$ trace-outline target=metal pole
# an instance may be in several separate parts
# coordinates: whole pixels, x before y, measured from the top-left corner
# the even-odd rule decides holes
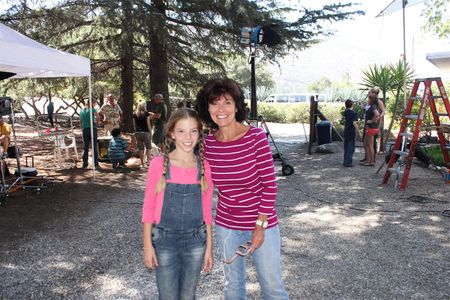
[[[402,0],[402,4],[403,24],[403,53],[404,75],[403,81],[404,97],[404,107],[406,108],[407,103],[406,76],[407,73],[406,68],[406,62],[407,64],[406,55],[406,25],[405,12],[405,8],[407,4],[407,0]]]
[[[255,57],[256,47],[254,50],[250,49],[251,53],[250,52],[251,57],[250,61],[251,67],[251,105],[250,118],[254,120],[257,119],[257,105],[256,88],[256,84]]]
[[[92,154],[93,174],[93,180],[95,180],[95,167],[96,169],[95,160],[95,147],[94,143],[95,143],[98,141],[94,140],[94,136],[93,111],[94,110],[92,102],[92,95],[91,76],[91,72],[88,79],[89,81],[88,85],[89,87],[89,110],[90,122],[91,142]]]

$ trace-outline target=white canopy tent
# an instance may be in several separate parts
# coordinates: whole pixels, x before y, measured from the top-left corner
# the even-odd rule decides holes
[[[444,72],[450,72],[450,52],[438,52],[436,53],[431,53],[427,54],[426,59],[432,63],[437,67]]]
[[[91,68],[89,59],[52,48],[31,39],[1,23],[0,24],[0,76],[3,78],[41,78],[66,77],[88,77],[89,83],[89,107],[92,108],[91,87]],[[93,121],[91,116],[92,157],[94,162]],[[94,179],[95,177],[95,165],[94,167]]]

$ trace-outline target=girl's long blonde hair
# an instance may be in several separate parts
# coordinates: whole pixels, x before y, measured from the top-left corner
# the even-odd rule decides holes
[[[205,177],[204,156],[203,126],[203,125],[196,111],[192,109],[188,108],[177,108],[172,114],[166,125],[165,130],[165,142],[163,150],[164,161],[163,164],[163,172],[161,177],[157,184],[156,189],[157,194],[165,189],[166,181],[167,168],[169,160],[169,154],[172,146],[174,148],[174,141],[171,136],[173,132],[177,122],[182,119],[186,119],[191,118],[195,119],[198,125],[199,136],[198,145],[198,156],[200,160],[201,164],[201,178],[200,183],[203,192],[207,189],[207,185]]]
[[[137,117],[141,117],[145,116],[145,114],[147,111],[146,105],[146,101],[141,101],[143,102],[140,102],[137,106],[135,113]]]

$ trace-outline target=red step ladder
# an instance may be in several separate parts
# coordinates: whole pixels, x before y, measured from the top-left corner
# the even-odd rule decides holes
[[[405,190],[416,148],[424,116],[426,111],[427,105],[429,105],[431,110],[443,156],[445,166],[450,171],[450,160],[449,156],[450,146],[446,141],[443,132],[443,128],[450,128],[450,105],[449,100],[444,88],[441,78],[427,78],[423,79],[416,79],[401,122],[400,130],[393,148],[393,149],[382,184],[387,184],[392,173],[397,174],[397,179],[401,179],[400,189]],[[420,101],[421,105],[417,115],[412,115],[411,113],[414,103]],[[408,123],[411,119],[416,121],[413,133],[407,131]],[[432,84],[434,81],[437,85],[439,95],[434,96],[432,92]],[[441,101],[446,111],[437,111],[436,101]],[[422,82],[424,85],[424,92],[422,97],[416,95]],[[447,123],[441,123],[441,118],[446,118]],[[409,139],[411,140],[409,150],[406,145]]]

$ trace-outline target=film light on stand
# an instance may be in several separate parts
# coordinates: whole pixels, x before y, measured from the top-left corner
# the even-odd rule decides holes
[[[274,25],[262,25],[264,26],[248,27],[243,27],[240,32],[240,38],[239,43],[246,46],[252,45],[263,44],[269,46],[275,46],[281,42],[281,37],[274,29]]]

